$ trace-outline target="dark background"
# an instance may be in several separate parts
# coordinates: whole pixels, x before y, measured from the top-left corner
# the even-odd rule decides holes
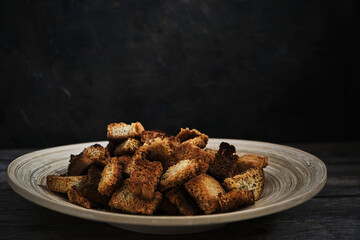
[[[212,137],[238,138],[285,143],[295,142],[346,141],[359,140],[357,109],[359,109],[356,83],[359,79],[359,38],[356,34],[359,30],[359,1],[233,1],[125,1],[90,1],[0,1],[0,148],[33,147],[45,147],[106,139],[106,125],[111,122],[129,122],[140,121],[148,129],[160,129],[176,134],[181,127],[197,128]]]

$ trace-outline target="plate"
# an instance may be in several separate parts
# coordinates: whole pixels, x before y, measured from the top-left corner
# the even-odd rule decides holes
[[[222,141],[227,142],[235,146],[238,154],[251,153],[269,157],[269,164],[265,169],[265,185],[263,193],[255,205],[233,212],[207,215],[189,216],[147,216],[118,213],[83,208],[68,202],[64,196],[49,191],[46,186],[46,176],[53,174],[59,175],[66,173],[70,154],[78,154],[85,148],[96,143],[106,146],[107,142],[92,142],[55,147],[33,152],[19,157],[10,163],[7,171],[9,184],[13,190],[26,199],[44,207],[52,210],[73,216],[96,221],[105,222],[120,228],[137,232],[159,234],[181,234],[205,231],[222,226],[227,223],[255,218],[279,212],[296,206],[308,200],[314,196],[322,189],[326,182],[327,174],[325,164],[318,158],[306,152],[287,146],[263,142],[228,139],[210,139],[207,147],[217,149]]]

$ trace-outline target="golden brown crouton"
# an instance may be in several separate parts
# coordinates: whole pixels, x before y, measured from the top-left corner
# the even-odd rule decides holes
[[[166,198],[168,198],[170,202],[171,203],[176,206],[180,213],[184,215],[191,216],[196,214],[200,210],[196,204],[195,200],[193,199],[183,187],[179,187],[173,189],[165,194]]]
[[[94,204],[89,200],[82,195],[80,191],[79,192],[77,188],[72,187],[67,193],[68,197],[70,202],[85,208],[91,209],[89,208],[94,207]]]
[[[188,180],[196,176],[197,173],[199,169],[198,165],[195,160],[183,160],[168,168],[166,172],[162,175],[159,184],[159,190],[161,191],[165,191],[167,190],[181,185]]]
[[[144,130],[144,128],[140,122],[138,122],[132,123],[128,125],[126,123],[120,122],[122,123],[112,123],[108,125],[107,130],[107,136],[108,140],[115,141],[120,141],[124,140],[128,138],[134,138],[139,137],[139,136]]]
[[[106,147],[107,152],[108,150],[109,156],[109,157],[113,157],[116,155],[114,155],[116,147],[119,143],[115,141],[109,141]]]
[[[106,165],[101,174],[101,178],[98,185],[98,190],[100,194],[104,195],[111,196],[115,189],[121,181],[122,179],[122,166],[120,162],[117,158],[112,158],[110,162]]]
[[[101,174],[103,170],[104,169],[96,165],[92,165],[88,172],[88,180],[86,184],[83,188],[79,190],[83,196],[93,202],[103,205],[107,205],[109,198],[108,196],[100,194],[98,190],[98,186],[101,179]]]
[[[100,165],[105,166],[109,157],[109,153],[106,148],[103,147],[99,144],[95,144],[91,146],[84,149],[82,153],[87,157],[91,159],[94,162]]]
[[[140,134],[140,140],[143,144],[144,143],[156,138],[160,138],[162,139],[166,137],[170,137],[170,135],[166,133],[159,130],[146,130]]]
[[[236,162],[231,172],[230,177],[241,173],[251,168],[265,168],[268,164],[268,157],[261,156],[250,154],[246,154],[244,155],[239,157]]]
[[[178,211],[178,208],[170,202],[168,198],[162,198],[162,199],[159,204],[158,209],[169,215],[177,215]]]
[[[253,191],[255,200],[258,200],[264,188],[265,178],[264,172],[262,168],[252,168],[240,174],[233,176],[235,177],[226,178],[223,183],[223,186],[227,189],[225,190],[229,191],[236,189],[241,190],[246,190]]]
[[[215,177],[220,179],[224,179],[229,176],[238,157],[235,153],[235,147],[225,142],[222,142],[218,151],[215,155],[215,159],[209,164],[209,168],[208,170],[209,174]]]
[[[205,214],[209,214],[214,212],[218,210],[219,204],[218,195],[221,193],[225,193],[224,189],[221,187],[220,183],[210,176],[206,174],[201,174],[187,181],[184,186],[190,195],[196,200],[197,204],[200,208]]]
[[[186,142],[198,147],[203,148],[207,145],[208,140],[208,136],[207,135],[202,133],[195,129],[190,130],[189,128],[181,128],[180,132],[179,133],[176,137],[180,139],[181,143]]]
[[[151,162],[145,159],[137,159],[135,162],[135,167],[133,171],[131,171],[130,176],[128,180],[129,189],[134,195],[144,199],[152,199],[155,193],[156,188],[163,172],[163,169],[161,163],[156,161]]]
[[[67,176],[76,176],[80,175],[85,172],[86,168],[87,170],[93,162],[93,160],[88,157],[83,153],[78,154],[80,155],[71,155],[70,158],[70,162],[68,166]]]
[[[146,142],[143,146],[146,152],[146,158],[152,161],[160,161],[163,165],[170,158],[173,153],[175,148],[179,145],[179,141],[178,139],[174,137],[169,137],[163,138],[157,137],[159,138],[152,139]]]
[[[193,160],[194,160],[198,163],[199,167],[199,171],[202,173],[206,173],[209,167],[209,163],[214,159],[213,155],[201,149],[190,144],[181,144],[175,148],[175,150],[171,158],[165,163],[165,167],[166,169],[182,160],[188,159]]]
[[[140,141],[137,140],[133,138],[130,138],[126,140],[117,145],[115,149],[114,154],[116,156],[126,155],[130,155],[134,154],[135,151],[139,148],[141,144]]]
[[[215,154],[219,151],[217,150],[212,149],[208,148],[205,148],[204,151],[209,153],[213,155],[215,158]]]
[[[87,183],[88,177],[86,176],[64,176],[48,175],[46,179],[48,189],[51,191],[62,193],[67,193],[71,188],[72,187],[80,187]]]
[[[252,191],[244,190],[232,190],[232,191],[225,193],[223,193],[219,194],[219,201],[221,212],[226,212],[233,211],[246,206],[255,204],[254,195]]]
[[[157,208],[162,198],[162,194],[159,192],[154,192],[154,197],[148,200],[143,199],[136,196],[130,190],[129,183],[129,179],[124,181],[119,190],[114,193],[108,205],[112,208],[121,210],[128,213],[137,214],[152,215]]]

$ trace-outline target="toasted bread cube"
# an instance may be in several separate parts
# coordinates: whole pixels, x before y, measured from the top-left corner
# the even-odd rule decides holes
[[[128,138],[134,138],[139,137],[139,136],[144,130],[144,128],[140,122],[137,122],[129,124],[129,125],[125,123],[121,122],[122,123],[112,123],[108,125],[107,130],[107,136],[108,140],[113,141],[119,141],[124,140]]]
[[[138,159],[135,166],[134,170],[130,172],[130,176],[128,179],[128,183],[130,191],[136,196],[145,199],[152,199],[155,193],[156,188],[163,172],[163,169],[161,163],[156,161],[151,162],[145,159]]]
[[[247,154],[240,156],[235,163],[232,171],[230,177],[241,173],[249,169],[254,168],[265,168],[268,164],[268,157],[261,156],[257,155],[250,154]]]
[[[121,162],[116,159],[118,158],[112,158],[110,162],[106,165],[101,174],[101,178],[98,185],[98,190],[100,194],[104,195],[111,196],[115,189],[121,181],[122,179],[122,167]]]
[[[141,144],[140,141],[137,140],[133,138],[130,138],[117,145],[114,152],[115,157],[116,156],[127,155],[131,155],[135,153],[135,151],[139,148]]]
[[[107,160],[109,157],[110,156],[108,150],[100,145],[101,144],[95,144],[85,149],[84,149],[82,153],[86,156],[92,160],[96,163],[100,165],[104,166],[107,164]]]
[[[181,185],[191,178],[195,177],[199,169],[198,165],[195,160],[182,160],[176,164],[167,169],[167,170],[161,177],[159,185],[159,190],[161,191],[165,191]]]
[[[154,197],[148,200],[143,199],[136,196],[130,190],[129,183],[129,179],[124,181],[119,190],[114,193],[109,203],[109,206],[114,209],[118,209],[128,213],[137,214],[152,215],[157,208],[162,198],[162,194],[159,192],[155,192]]]
[[[199,167],[199,172],[204,173],[206,173],[209,167],[209,163],[213,161],[214,157],[211,153],[205,152],[204,150],[194,146],[190,144],[181,144],[176,147],[174,152],[171,158],[167,161],[166,160],[165,167],[166,169],[174,165],[182,160],[184,160],[189,159],[194,160],[198,163]]]
[[[223,193],[219,194],[219,201],[221,212],[226,212],[233,211],[246,206],[255,204],[254,195],[252,191],[244,190],[232,190],[232,191],[225,193]]]
[[[103,171],[103,168],[97,165],[92,165],[88,172],[88,180],[85,186],[79,190],[84,197],[88,199],[92,202],[97,203],[103,205],[107,205],[109,198],[108,196],[100,194],[98,190],[98,186],[102,177],[101,175]]]
[[[240,174],[233,176],[235,177],[226,178],[223,183],[223,185],[227,191],[230,191],[235,189],[240,190],[246,190],[253,191],[255,200],[258,200],[264,188],[265,181],[265,177],[264,172],[262,168],[252,168]]]
[[[213,155],[215,158],[215,156],[218,151],[218,150],[211,149],[209,148],[205,148],[204,151],[209,153]]]
[[[170,202],[168,198],[162,198],[162,199],[159,204],[158,209],[164,212],[169,215],[177,215],[178,213],[178,208]]]
[[[170,135],[166,133],[159,130],[145,130],[147,131],[143,131],[140,135],[140,141],[143,143],[147,142],[153,139],[158,138],[164,139],[166,137],[170,137]]]
[[[234,165],[239,157],[235,154],[235,147],[225,142],[222,142],[218,151],[215,155],[215,159],[209,164],[209,168],[208,170],[209,174],[217,178],[222,179],[229,177]]]
[[[152,161],[160,161],[163,165],[170,158],[173,153],[175,148],[179,145],[179,141],[177,138],[173,137],[168,137],[164,138],[158,137],[159,138],[152,139],[145,143],[143,146],[145,150],[147,153],[146,158]]]
[[[209,214],[214,212],[218,210],[219,204],[218,195],[221,193],[225,193],[224,189],[221,187],[220,183],[210,176],[206,174],[201,174],[187,181],[184,186],[188,193],[196,200],[197,204],[200,208],[205,214]]]
[[[89,157],[82,153],[78,154],[80,155],[71,155],[70,158],[70,162],[68,166],[67,176],[78,176],[82,174],[86,169],[88,169],[93,162],[93,160],[89,158]]]
[[[95,205],[91,203],[91,201],[84,197],[81,193],[77,188],[72,187],[67,193],[68,197],[70,202],[85,208],[91,209],[90,208]]]
[[[106,149],[108,152],[109,153],[109,157],[113,157],[115,156],[114,152],[115,154],[115,150],[117,146],[119,143],[115,141],[109,141],[106,147]]]
[[[165,194],[166,198],[168,198],[171,204],[175,205],[180,213],[187,216],[191,216],[196,214],[200,210],[195,201],[188,193],[186,190],[181,187],[179,187],[173,189]]]
[[[207,135],[202,133],[199,131],[195,129],[190,130],[189,128],[181,128],[180,132],[179,133],[176,137],[180,139],[181,143],[186,142],[184,143],[189,143],[193,145],[198,147],[203,148],[207,145],[208,139],[209,139]]]
[[[78,187],[82,186],[87,183],[88,177],[86,176],[64,176],[48,175],[46,179],[48,189],[53,192],[66,193],[71,189],[71,187],[77,186]]]

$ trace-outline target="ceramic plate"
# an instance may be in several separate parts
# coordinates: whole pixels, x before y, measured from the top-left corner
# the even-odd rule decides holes
[[[269,157],[269,164],[265,169],[266,181],[264,191],[255,205],[233,212],[217,214],[193,216],[146,216],[107,212],[99,210],[87,209],[71,204],[64,196],[49,191],[46,186],[46,176],[54,174],[58,175],[66,173],[70,154],[79,154],[84,148],[96,143],[86,143],[55,147],[34,152],[21,156],[10,163],[7,172],[9,185],[20,195],[30,201],[47,208],[66,214],[90,220],[105,222],[124,229],[145,233],[168,234],[190,233],[203,231],[219,227],[227,223],[259,217],[282,211],[296,206],[308,200],[317,194],[324,187],[327,177],[326,166],[320,159],[306,152],[293,148],[276,144],[262,142],[228,139],[210,139],[207,147],[217,149],[223,140],[235,146],[238,154],[251,153]],[[106,147],[107,142],[97,142]]]

